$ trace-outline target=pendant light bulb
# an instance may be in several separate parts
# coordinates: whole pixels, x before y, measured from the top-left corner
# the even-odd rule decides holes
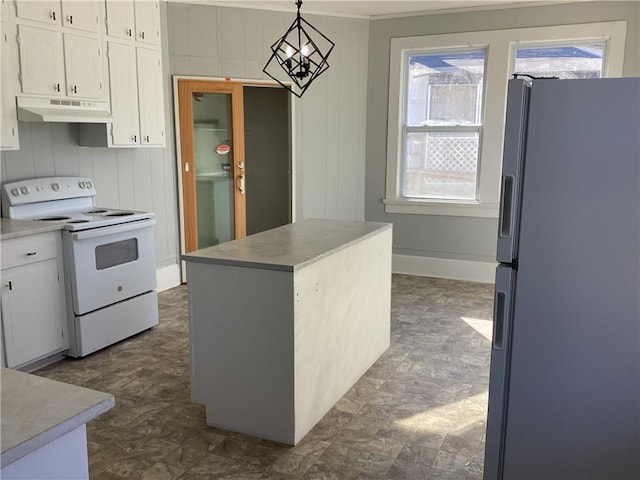
[[[300,52],[303,55],[301,56],[307,57],[309,52],[309,46],[310,45],[306,44],[302,46]]]
[[[289,44],[286,48],[286,56],[287,58],[291,58],[292,57],[294,53],[294,49]]]

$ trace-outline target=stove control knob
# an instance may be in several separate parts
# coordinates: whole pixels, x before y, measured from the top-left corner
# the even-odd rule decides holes
[[[20,194],[20,192],[18,188],[12,188],[11,191],[11,195],[15,196],[19,196]]]
[[[87,186],[86,185],[84,181],[80,181],[82,182],[79,182],[79,186],[82,190],[83,189]]]
[[[26,186],[22,186],[24,187],[20,187],[20,192],[25,195],[29,194],[29,188]]]
[[[86,187],[90,189],[93,188],[92,182],[91,181],[87,181],[86,183]]]
[[[52,190],[57,191],[61,190],[60,189],[60,187],[59,183],[53,183],[51,186]]]

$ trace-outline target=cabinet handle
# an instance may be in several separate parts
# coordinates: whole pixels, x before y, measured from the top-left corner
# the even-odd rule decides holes
[[[150,137],[147,135],[145,138],[146,142],[149,143],[150,141]]]
[[[56,83],[54,86],[54,89],[58,92],[60,92],[60,83]]]
[[[73,88],[73,93],[76,94],[77,94],[77,85],[74,85]]]
[[[140,38],[144,40],[145,36],[145,35],[144,31],[142,31],[140,35],[142,37]]]
[[[69,24],[73,24],[73,16],[71,15],[70,14],[67,18]]]
[[[56,15],[55,11],[50,11],[50,18],[54,21],[56,21]]]
[[[27,252],[26,255],[29,256],[34,256],[38,253],[36,252]]]
[[[127,35],[130,37],[132,37],[132,30],[133,29],[129,28],[127,30]]]
[[[136,143],[137,143],[137,135],[133,135],[133,142]]]
[[[6,287],[10,290],[12,290],[12,283],[10,280],[9,282],[5,284],[5,288]]]

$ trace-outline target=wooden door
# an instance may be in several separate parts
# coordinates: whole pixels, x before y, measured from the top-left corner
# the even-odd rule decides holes
[[[245,159],[244,150],[244,127],[242,85],[224,81],[178,80],[179,115],[185,244],[186,253],[227,240],[246,237]],[[227,119],[213,114],[208,117],[202,115],[194,116],[194,103],[199,110],[199,103],[207,100],[227,106]],[[216,238],[216,231],[223,231],[224,222],[216,212],[211,213],[210,208],[230,208],[231,230],[230,238]],[[204,150],[210,157],[199,166],[196,161],[196,138],[206,138],[209,143],[198,149],[199,153]],[[207,236],[197,230],[206,228],[208,220],[211,227],[210,241],[206,241]],[[222,194],[228,190],[229,198],[225,199]]]

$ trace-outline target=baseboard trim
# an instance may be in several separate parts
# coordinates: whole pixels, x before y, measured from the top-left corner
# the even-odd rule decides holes
[[[158,292],[160,292],[180,285],[181,281],[180,272],[180,268],[178,264],[174,264],[167,267],[160,268],[156,270],[157,284],[157,288]]]
[[[414,256],[395,254],[392,257],[392,267],[393,273],[416,275],[469,281],[484,283],[494,283],[496,263],[476,261],[448,259],[443,258]]]

